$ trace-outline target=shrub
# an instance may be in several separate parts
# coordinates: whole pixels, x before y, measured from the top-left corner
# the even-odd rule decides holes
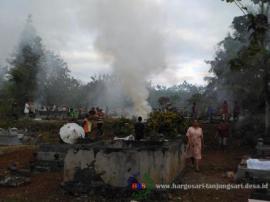
[[[176,112],[160,112],[156,111],[158,112],[153,112],[151,113],[147,123],[148,128],[151,130],[155,131],[155,132],[164,134],[167,137],[174,137],[179,134],[184,134],[189,124],[187,120],[185,120],[183,116],[180,114]]]

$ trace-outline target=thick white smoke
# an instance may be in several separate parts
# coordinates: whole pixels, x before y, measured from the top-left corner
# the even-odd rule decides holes
[[[98,0],[96,3],[96,8],[95,25],[97,37],[96,36],[95,47],[99,53],[103,55],[106,62],[110,62],[113,68],[113,72],[120,80],[124,93],[130,98],[133,103],[132,113],[135,115],[139,115],[146,117],[149,112],[151,112],[151,108],[147,101],[149,94],[146,85],[147,80],[150,76],[163,70],[165,66],[165,59],[163,33],[162,27],[163,19],[160,3],[156,0]]]

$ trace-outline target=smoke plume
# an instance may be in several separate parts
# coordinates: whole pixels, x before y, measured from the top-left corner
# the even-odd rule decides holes
[[[96,11],[95,22],[96,34],[95,48],[103,57],[106,62],[110,62],[113,69],[113,74],[118,78],[120,78],[120,82],[125,95],[131,99],[133,105],[132,110],[133,115],[140,115],[146,117],[149,112],[151,112],[151,108],[147,100],[149,95],[149,93],[146,87],[146,83],[150,76],[159,72],[164,69],[165,65],[164,40],[163,41],[162,25],[163,17],[161,7],[157,0],[113,0],[98,0],[96,3]]]

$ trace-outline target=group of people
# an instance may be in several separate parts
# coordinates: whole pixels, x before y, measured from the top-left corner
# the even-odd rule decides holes
[[[24,108],[24,113],[25,117],[34,117],[36,112],[36,110],[33,102],[31,101],[27,102],[26,101]]]
[[[193,119],[192,126],[188,128],[186,135],[187,139],[186,157],[191,159],[192,164],[195,166],[195,171],[200,172],[199,165],[200,161],[202,158],[202,151],[204,146],[203,135],[203,131],[197,119],[196,103],[193,103],[192,110],[192,117]],[[103,135],[103,121],[105,114],[102,109],[93,107],[86,115],[83,121],[82,125],[87,138],[96,139]],[[228,120],[229,120],[229,109],[227,101],[224,101],[222,108],[222,121],[218,124],[217,129],[216,137],[218,137],[219,146],[224,150],[227,146],[227,140],[229,136],[230,128]],[[145,125],[142,122],[142,117],[138,117],[138,121],[134,124],[135,134],[135,140],[140,140],[144,138]],[[34,106],[32,102],[25,102],[24,112],[25,116],[29,117],[32,113],[36,113],[35,112]],[[233,116],[234,120],[238,120],[240,112],[240,108],[237,102],[235,102],[233,112]]]
[[[62,106],[58,106],[54,104],[55,105],[49,106],[44,105],[39,108],[39,111],[46,112],[67,112],[71,109],[70,108],[64,105]]]
[[[237,121],[239,119],[240,111],[240,107],[237,101],[234,102],[234,104],[233,108],[232,113],[230,113],[229,108],[228,102],[225,100],[223,103],[221,111],[223,121],[224,120],[229,120],[231,115],[232,115],[234,121]]]
[[[90,139],[96,139],[103,135],[103,120],[105,115],[102,109],[97,107],[95,108],[93,107],[85,116],[84,120],[83,121],[83,127],[86,137]]]
[[[32,101],[25,102],[23,113],[24,112],[24,117],[30,117],[34,118],[38,113],[40,116],[44,115],[48,116],[50,115],[54,117],[58,116],[61,117],[71,118],[73,120],[79,119],[84,117],[84,116],[87,112],[87,108],[80,107],[78,108],[69,107],[65,105],[61,106],[53,105],[48,106],[45,105],[37,107]],[[99,117],[103,114],[103,110],[98,107],[94,108],[93,108],[88,112],[91,114],[95,114]],[[12,105],[12,113],[15,114],[19,114],[18,104],[15,101]]]
[[[240,111],[240,107],[237,101],[234,102],[233,108],[230,112],[230,108],[227,100],[224,100],[223,104],[217,109],[219,110],[214,110],[214,108],[210,105],[208,106],[207,111],[207,116],[210,122],[212,122],[214,114],[215,115],[221,115],[222,119],[225,120],[229,120],[232,115],[234,121],[236,121],[239,119]],[[198,118],[198,110],[196,102],[195,101],[192,105],[191,112],[191,117],[193,120]]]
[[[26,101],[24,105],[24,113],[25,117],[35,117],[36,113],[49,112],[68,112],[68,110],[69,108],[65,106],[58,106],[54,105],[50,106],[45,106],[45,105],[38,107],[31,101]],[[16,109],[16,111],[18,111],[17,107],[17,103],[15,101],[12,106],[12,108]]]

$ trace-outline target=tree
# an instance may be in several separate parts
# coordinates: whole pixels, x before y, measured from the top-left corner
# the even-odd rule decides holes
[[[37,34],[34,27],[33,28],[31,16],[29,16],[26,23],[23,31],[21,37],[18,48],[13,58],[12,57],[9,61],[11,68],[9,72],[9,82],[10,80],[9,88],[10,96],[17,102],[20,107],[22,107],[26,101],[34,99],[36,95],[37,89],[37,76],[39,69],[40,59],[43,55],[43,47],[41,42],[41,38]]]
[[[246,12],[244,17],[247,19],[248,23],[247,29],[250,33],[250,38],[248,45],[243,47],[239,52],[237,57],[230,62],[232,69],[243,71],[243,67],[248,71],[254,72],[256,76],[262,80],[261,86],[262,92],[262,96],[264,101],[265,115],[265,134],[269,136],[270,124],[270,82],[269,67],[270,63],[269,58],[270,58],[269,35],[269,24],[268,19],[269,15],[270,1],[268,0],[251,0],[254,4],[259,6],[258,13],[249,13],[247,8],[245,7]],[[240,9],[244,8],[240,2],[240,0],[236,1],[231,0],[227,0],[227,2],[232,2],[240,4]]]
[[[2,94],[3,88],[4,82],[5,84],[7,74],[8,72],[7,67],[1,67],[0,65],[0,94]]]
[[[162,110],[165,110],[168,104],[172,103],[171,102],[169,97],[167,97],[163,96],[159,98],[158,101],[160,106]]]
[[[169,87],[157,85],[158,86],[149,86],[148,89],[150,93],[150,95],[148,99],[149,102],[153,108],[157,108],[161,106],[161,104],[159,100],[161,97],[161,102],[164,97],[169,99],[169,103],[174,107],[175,107],[179,110],[184,111],[188,109],[192,103],[189,102],[189,100],[193,95],[198,94],[203,94],[205,89],[204,87],[200,86],[193,85],[185,81],[183,83]],[[204,105],[200,102],[200,106]]]
[[[40,60],[40,70],[37,75],[37,81],[38,87],[35,99],[37,103],[45,105],[71,105],[76,104],[74,99],[77,95],[78,88],[80,87],[80,83],[76,80],[70,76],[70,71],[66,63],[62,58],[51,51],[45,51],[43,55]]]

